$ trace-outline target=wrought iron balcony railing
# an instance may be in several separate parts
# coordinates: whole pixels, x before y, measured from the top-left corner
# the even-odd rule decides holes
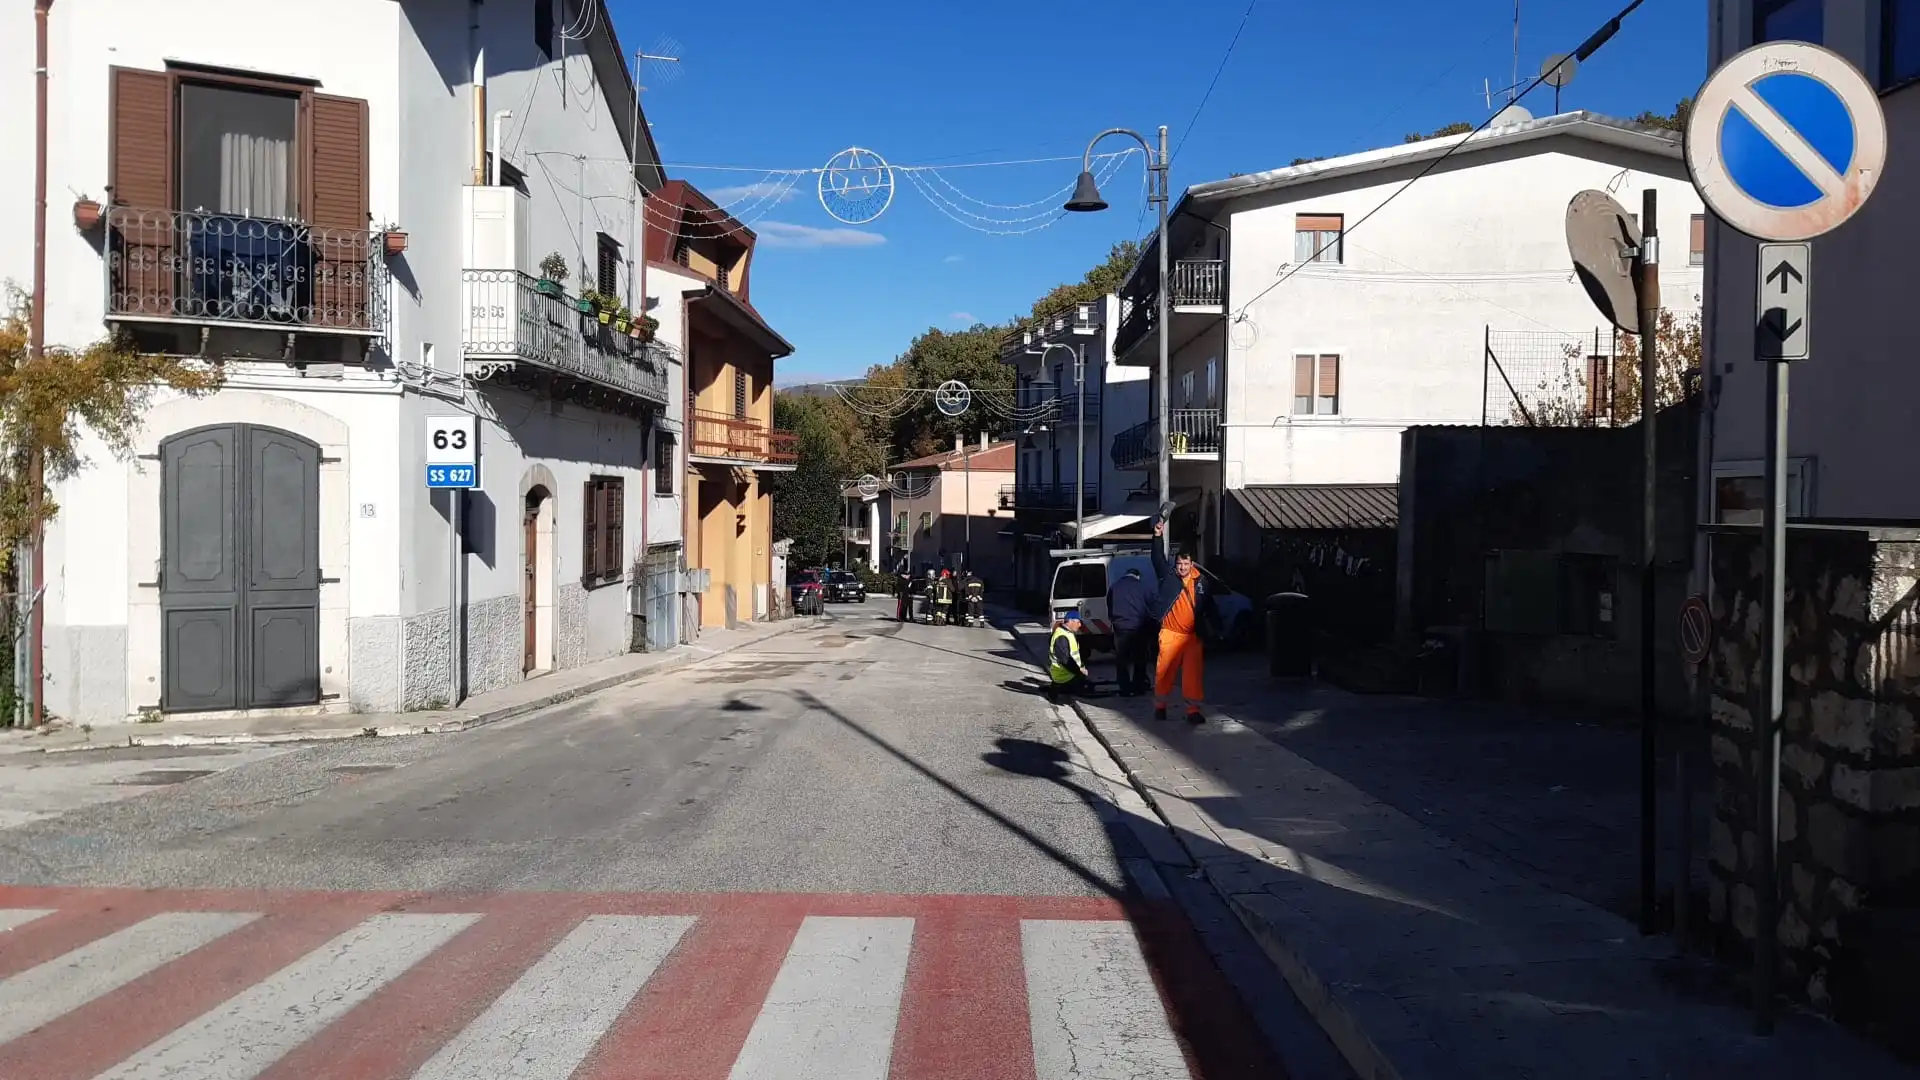
[[[1171,307],[1223,307],[1225,302],[1225,264],[1221,259],[1185,259],[1175,261],[1170,268],[1172,287],[1168,300]],[[1115,354],[1120,354],[1141,340],[1151,330],[1157,308],[1159,285],[1157,270],[1145,269],[1136,293],[1122,299],[1123,312],[1115,337]]]
[[[116,320],[228,325],[285,331],[377,336],[387,329],[388,272],[383,258],[381,234],[366,230],[325,229],[299,223],[234,215],[116,206],[105,211],[107,317]]]
[[[1169,416],[1172,435],[1169,441],[1169,451],[1173,457],[1219,454],[1221,433],[1220,409],[1181,409],[1171,411]],[[1116,435],[1111,446],[1111,457],[1116,468],[1130,469],[1156,463],[1160,446],[1157,420],[1149,420],[1126,429]]]
[[[474,376],[485,379],[499,370],[524,364],[553,374],[580,380],[662,407],[669,403],[668,358],[662,347],[600,322],[597,314],[581,310],[579,303],[555,287],[543,292],[538,280],[516,270],[463,270],[463,285],[466,313],[463,334],[463,357]]]

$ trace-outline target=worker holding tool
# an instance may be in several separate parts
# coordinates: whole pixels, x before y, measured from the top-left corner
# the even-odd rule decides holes
[[[1158,652],[1154,689],[1155,719],[1164,721],[1177,677],[1186,706],[1186,720],[1195,726],[1204,722],[1204,656],[1201,635],[1203,626],[1212,613],[1213,597],[1190,553],[1182,550],[1170,568],[1157,543],[1151,555],[1159,585],[1154,609],[1159,619]],[[1153,526],[1156,538],[1164,534],[1166,523],[1164,516]]]
[[[1048,700],[1056,703],[1068,696],[1095,696],[1092,678],[1082,659],[1077,635],[1082,631],[1083,625],[1078,609],[1065,611],[1054,626],[1048,645],[1047,654],[1049,681],[1046,692]]]

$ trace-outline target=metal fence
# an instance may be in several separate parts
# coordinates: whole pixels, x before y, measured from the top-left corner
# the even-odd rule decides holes
[[[1485,331],[1483,370],[1483,424],[1552,427],[1610,427],[1630,421],[1638,412],[1637,402],[1623,415],[1619,406],[1618,364],[1621,352],[1618,330],[1608,327],[1577,333],[1523,330],[1498,330],[1488,327]]]

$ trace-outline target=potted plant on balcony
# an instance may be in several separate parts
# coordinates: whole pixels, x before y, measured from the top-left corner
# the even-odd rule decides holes
[[[659,321],[654,317],[647,314],[642,314],[634,320],[632,331],[633,336],[636,340],[644,343],[653,341],[659,328]]]
[[[383,241],[385,254],[389,258],[394,258],[404,253],[407,248],[408,233],[390,224],[383,231]]]
[[[73,214],[76,228],[82,232],[90,232],[99,225],[103,215],[102,204],[83,194],[73,205]]]
[[[555,251],[543,257],[538,266],[541,276],[536,285],[536,291],[543,295],[555,298],[563,298],[565,294],[564,285],[569,277],[567,262],[559,252]]]

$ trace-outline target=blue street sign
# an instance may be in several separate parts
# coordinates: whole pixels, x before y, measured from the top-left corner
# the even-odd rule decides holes
[[[428,464],[426,468],[426,481],[428,489],[469,489],[477,486],[477,467],[470,465],[438,465]]]
[[[1838,54],[1802,41],[1762,43],[1731,58],[1711,75],[1697,97],[1685,134],[1686,163],[1704,202],[1730,227],[1765,241],[1804,241],[1833,230],[1859,210],[1877,185],[1886,157],[1886,128],[1878,94],[1862,74]]]

